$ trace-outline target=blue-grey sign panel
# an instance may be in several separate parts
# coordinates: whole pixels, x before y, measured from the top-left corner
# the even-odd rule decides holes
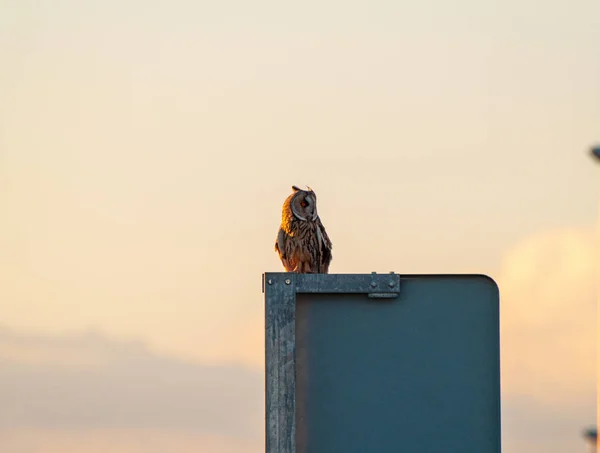
[[[295,327],[295,448],[296,453],[500,453],[500,401],[499,300],[498,288],[491,279],[480,275],[436,276],[402,276],[398,296],[394,299],[372,299],[367,294],[321,293],[306,291],[296,294]]]

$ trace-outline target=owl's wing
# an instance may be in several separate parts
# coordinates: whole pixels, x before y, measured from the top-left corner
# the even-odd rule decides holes
[[[275,244],[275,250],[278,253],[283,265],[287,272],[294,271],[296,265],[296,261],[294,259],[290,259],[286,253],[286,244],[288,237],[284,230],[280,228],[277,237]]]
[[[279,254],[282,259],[284,258],[285,254],[285,241],[286,239],[284,230],[280,228],[278,232],[277,238],[275,244],[275,249]]]
[[[332,250],[332,244],[329,238],[323,225],[319,222],[318,224],[317,233],[320,243],[319,247],[320,251],[320,255],[319,272],[327,274],[332,257],[331,248]]]
[[[318,227],[318,231],[319,233],[325,248],[329,250],[333,249],[332,248],[332,243],[328,236],[326,231],[324,227],[321,222],[319,222]]]

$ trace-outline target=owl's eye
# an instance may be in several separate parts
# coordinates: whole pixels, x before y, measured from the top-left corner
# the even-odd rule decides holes
[[[307,205],[306,201],[302,201],[301,204],[302,207],[306,207],[308,204]]]

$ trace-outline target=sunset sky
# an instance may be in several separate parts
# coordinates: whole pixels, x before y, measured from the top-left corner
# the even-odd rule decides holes
[[[586,451],[581,429],[596,422],[596,310],[600,168],[585,153],[600,136],[600,2],[519,1],[375,1],[241,2],[50,0],[0,1],[0,325],[0,443],[3,453],[66,453],[263,452],[263,272],[283,270],[273,249],[283,202],[294,184],[311,186],[319,196],[319,212],[334,245],[331,272],[486,273],[497,281],[501,290],[503,453]]]

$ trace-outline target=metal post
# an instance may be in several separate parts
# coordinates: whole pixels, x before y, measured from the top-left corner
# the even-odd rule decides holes
[[[295,453],[295,330],[296,274],[292,273],[269,274],[264,276],[265,290],[265,322],[266,330],[265,335],[266,365],[266,453]]]

